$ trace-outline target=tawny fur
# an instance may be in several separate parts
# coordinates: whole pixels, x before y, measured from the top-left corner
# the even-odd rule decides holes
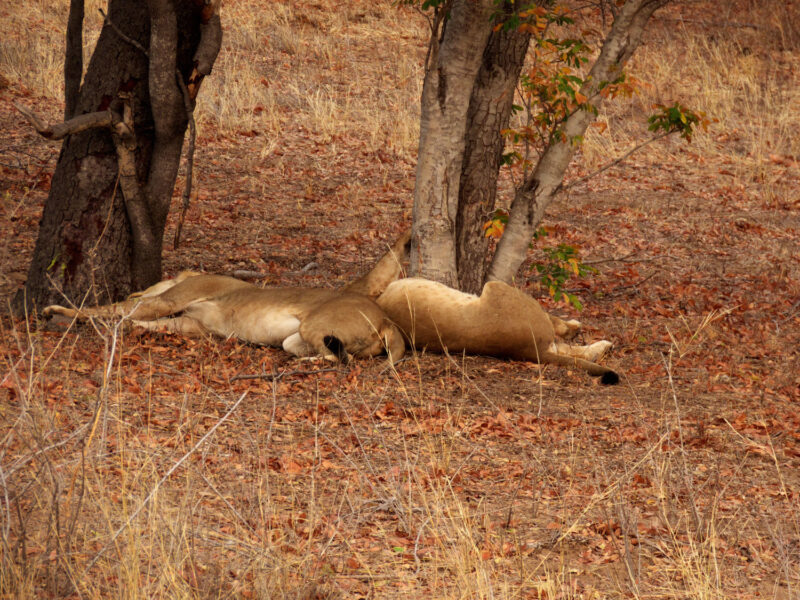
[[[616,383],[619,377],[610,369],[595,363],[612,344],[605,341],[586,346],[571,346],[556,340],[556,334],[565,337],[572,337],[581,325],[575,321],[563,321],[546,313],[537,301],[520,291],[502,282],[488,282],[479,296],[467,294],[438,283],[418,278],[409,278],[392,282],[378,299],[378,303],[390,318],[405,334],[413,348],[495,356],[535,362],[578,367],[595,376],[601,376],[604,383]]]
[[[79,319],[95,317],[124,317],[147,329],[194,335],[208,333],[223,337],[235,337],[244,341],[271,346],[281,346],[290,353],[300,356],[319,355],[341,359],[347,356],[369,357],[387,352],[392,362],[401,358],[405,350],[404,337],[371,297],[379,295],[391,281],[399,275],[401,267],[398,259],[405,255],[408,238],[402,236],[369,273],[347,288],[361,293],[323,289],[283,288],[259,288],[251,284],[231,277],[183,272],[173,279],[160,282],[118,303],[90,308],[74,309],[56,305],[45,307],[44,315],[58,314]],[[343,354],[338,354],[330,346],[334,341]]]

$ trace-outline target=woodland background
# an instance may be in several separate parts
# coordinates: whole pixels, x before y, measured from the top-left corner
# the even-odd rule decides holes
[[[546,245],[573,244],[599,273],[568,284],[584,303],[583,312],[550,301],[533,276],[517,282],[554,312],[584,321],[587,339],[608,338],[616,343],[606,362],[623,374],[622,385],[602,388],[582,373],[472,356],[419,355],[392,370],[379,360],[314,374],[326,365],[298,363],[276,349],[123,330],[113,324],[68,328],[11,317],[4,307],[0,327],[0,597],[249,598],[797,598],[800,593],[800,14],[798,2],[685,2],[657,12],[629,71],[646,83],[639,96],[607,104],[583,147],[570,175],[580,177],[645,137],[651,103],[681,101],[719,120],[689,144],[667,138],[560,198],[548,211]],[[379,0],[271,2],[243,0],[223,6],[223,52],[200,94],[196,189],[179,248],[165,247],[164,270],[255,271],[267,285],[337,286],[365,271],[410,222],[426,24],[416,12]],[[0,294],[6,304],[24,279],[59,146],[42,141],[11,104],[17,100],[55,122],[62,113],[62,62],[67,3],[38,0],[1,6],[0,73]],[[96,2],[87,2],[88,52],[102,22]],[[180,200],[177,190],[166,238],[171,239]]]

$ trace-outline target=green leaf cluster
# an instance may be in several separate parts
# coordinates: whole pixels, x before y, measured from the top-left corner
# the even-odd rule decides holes
[[[648,118],[648,130],[654,132],[662,132],[667,134],[678,132],[681,138],[685,139],[687,142],[691,142],[692,136],[695,128],[698,124],[706,130],[711,120],[701,111],[694,111],[676,102],[671,106],[657,104],[652,107],[659,110]]]
[[[562,243],[554,247],[541,247],[544,257],[544,261],[533,263],[532,268],[537,274],[540,282],[555,301],[565,300],[579,311],[583,308],[579,298],[566,290],[566,282],[573,277],[584,277],[598,271],[594,268],[585,264],[580,260],[579,251],[576,247]],[[541,239],[548,235],[545,228],[539,228],[534,235],[535,240]]]

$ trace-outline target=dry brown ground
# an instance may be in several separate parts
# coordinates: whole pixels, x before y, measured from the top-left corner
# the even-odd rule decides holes
[[[0,320],[0,463],[1,597],[478,598],[797,598],[800,592],[800,151],[789,130],[800,121],[795,97],[800,61],[796,28],[776,29],[770,15],[733,11],[721,17],[712,5],[699,3],[658,20],[635,68],[657,74],[654,94],[718,106],[718,127],[688,146],[676,141],[650,150],[585,185],[549,209],[550,242],[571,242],[600,272],[577,283],[589,338],[605,337],[616,342],[607,362],[624,375],[621,386],[605,388],[580,373],[479,357],[419,355],[390,371],[382,361],[363,361],[346,370],[308,374],[324,365],[296,363],[279,350],[90,326],[59,330],[35,320]],[[266,284],[332,286],[361,274],[409,222],[414,172],[413,99],[419,90],[422,25],[384,3],[354,2],[333,15],[328,2],[268,3],[262,14],[233,4],[230,17],[255,21],[250,30],[229,22],[228,57],[205,87],[196,175],[199,195],[188,214],[180,249],[165,248],[166,272],[198,267],[212,272],[259,271]],[[36,138],[10,104],[19,100],[56,119],[60,106],[24,78],[8,75],[10,86],[0,91],[0,228],[0,291],[6,298],[23,282],[58,149]],[[641,99],[611,113],[609,138],[590,139],[576,174],[627,145],[626,117],[642,112]],[[738,60],[730,73],[755,69],[747,81],[714,90],[678,72],[721,76],[715,53],[723,48]],[[243,101],[252,122],[235,112],[235,77],[255,77],[261,96]],[[237,377],[281,373],[274,381]],[[735,24],[711,29],[710,18]],[[237,71],[236,55],[251,60]],[[215,434],[194,447],[215,424]]]

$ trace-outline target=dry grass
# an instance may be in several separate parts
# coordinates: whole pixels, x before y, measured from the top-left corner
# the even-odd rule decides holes
[[[2,21],[4,34],[0,40],[0,73],[13,82],[19,83],[33,93],[63,103],[63,72],[65,33],[69,2],[49,2],[45,0],[33,0],[29,2],[11,3],[3,9]],[[102,25],[102,18],[97,10],[107,4],[101,0],[88,0],[85,4],[84,55],[84,65],[87,64]]]
[[[250,387],[251,398],[234,386],[197,385],[197,371],[171,372],[169,378],[197,391],[174,395],[163,378],[164,363],[145,357],[147,378],[133,379],[124,359],[147,348],[117,327],[100,326],[90,335],[106,357],[92,373],[73,333],[67,332],[54,347],[30,331],[3,331],[18,347],[3,357],[2,390],[15,399],[3,402],[0,538],[0,596],[24,598],[78,594],[91,598],[343,598],[347,597],[526,598],[646,597],[664,599],[729,598],[733,589],[752,595],[758,588],[745,578],[738,546],[759,561],[777,564],[790,598],[800,574],[792,548],[800,527],[796,504],[776,460],[772,469],[759,468],[758,485],[786,491],[759,503],[761,516],[743,501],[740,511],[729,509],[752,479],[746,451],[754,442],[732,433],[724,438],[732,453],[698,461],[696,432],[686,431],[683,403],[669,382],[663,390],[662,420],[651,421],[644,407],[636,407],[651,440],[620,460],[595,433],[574,429],[568,437],[532,436],[509,419],[537,411],[536,406],[508,411],[493,404],[475,408],[484,391],[469,392],[471,373],[453,360],[448,380],[463,381],[462,401],[436,407],[439,383],[422,375],[420,363],[381,382],[376,364],[368,385],[320,394],[319,385],[277,386]],[[227,359],[210,354],[194,366],[200,373]],[[675,342],[682,347],[702,333],[697,332]],[[548,407],[543,417],[559,421],[558,412]],[[624,401],[634,408],[638,399],[628,392]]]
[[[341,137],[363,138],[370,147],[385,147],[407,157],[416,151],[421,85],[421,46],[409,52],[408,39],[424,39],[420,17],[410,10],[400,10],[389,2],[354,2],[334,10],[283,3],[262,3],[250,0],[225,6],[224,13],[225,35],[222,49],[213,77],[208,80],[198,106],[198,121],[226,133],[254,131],[265,139],[263,152],[268,153],[285,129],[303,127],[314,140],[329,143]],[[378,54],[389,58],[391,66],[387,68],[373,58]]]
[[[587,166],[596,167],[648,137],[646,118],[653,104],[671,104],[677,101],[693,109],[702,111],[715,121],[707,131],[699,130],[690,146],[677,139],[652,145],[631,159],[657,162],[676,162],[676,153],[687,151],[697,160],[707,161],[730,178],[732,186],[745,187],[769,206],[798,200],[797,190],[785,177],[785,160],[796,161],[800,153],[800,142],[794,133],[800,126],[800,83],[793,67],[792,48],[797,49],[797,36],[790,19],[775,23],[775,17],[787,11],[783,2],[770,2],[773,8],[755,30],[740,27],[697,30],[698,26],[663,24],[678,32],[654,34],[633,58],[628,71],[644,83],[639,94],[629,100],[619,99],[605,104],[600,120],[610,125],[602,134],[591,127],[583,151]],[[777,48],[766,41],[766,37],[784,40]]]

